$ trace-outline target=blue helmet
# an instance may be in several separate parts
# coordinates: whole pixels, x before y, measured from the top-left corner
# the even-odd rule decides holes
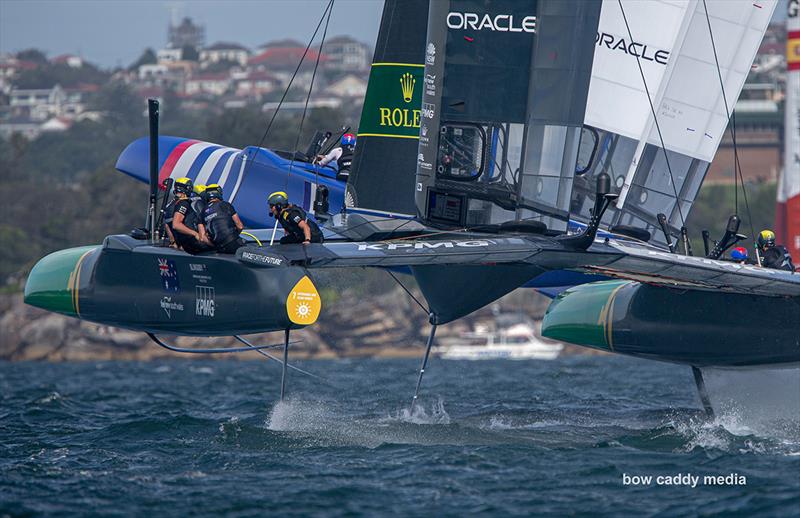
[[[356,137],[352,134],[350,133],[346,133],[342,135],[341,140],[341,145],[344,146],[354,146],[356,142]]]
[[[742,247],[735,247],[730,254],[732,259],[738,261],[743,261],[748,259],[748,252],[746,248]]]

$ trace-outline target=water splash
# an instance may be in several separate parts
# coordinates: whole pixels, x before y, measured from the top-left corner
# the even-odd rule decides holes
[[[43,397],[36,400],[35,403],[40,404],[48,404],[53,402],[62,400],[63,396],[57,391],[54,391]]]
[[[436,402],[432,403],[429,412],[422,403],[418,403],[411,407],[403,408],[397,411],[392,415],[388,416],[384,421],[389,422],[393,421],[421,425],[447,425],[451,424],[451,419],[444,407],[444,399],[438,398]]]
[[[238,416],[234,416],[224,422],[220,423],[218,428],[223,440],[226,440],[230,438],[236,438],[240,434],[242,430]]]

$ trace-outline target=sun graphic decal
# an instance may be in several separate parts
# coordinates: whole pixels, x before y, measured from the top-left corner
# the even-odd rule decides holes
[[[296,308],[296,313],[298,317],[305,319],[310,315],[311,309],[308,303],[303,302],[298,304]]]
[[[286,300],[286,309],[288,318],[292,323],[300,325],[309,325],[315,323],[321,311],[321,298],[316,288],[308,276],[303,276],[292,289]]]

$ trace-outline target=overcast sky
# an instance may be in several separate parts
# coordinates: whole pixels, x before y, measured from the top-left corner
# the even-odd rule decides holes
[[[309,39],[328,0],[0,0],[0,52],[13,52],[32,47],[41,48],[51,57],[66,53],[78,54],[90,61],[105,67],[128,65],[136,59],[146,47],[162,48],[166,45],[168,23],[174,14],[179,19],[186,15],[205,26],[207,44],[219,41],[231,41],[254,47],[270,40],[292,37],[305,43]],[[349,34],[374,47],[383,4],[383,0],[336,0],[328,35]]]
[[[146,47],[161,48],[166,44],[167,27],[172,16],[179,18],[187,15],[206,27],[207,44],[222,41],[238,42],[252,48],[270,40],[290,37],[307,43],[328,0],[0,0],[0,52],[13,52],[32,47],[43,49],[50,57],[65,53],[77,54],[104,67],[127,66],[137,58]],[[383,4],[383,0],[336,0],[329,35],[347,34],[374,46]],[[774,19],[785,19],[786,0],[779,0]]]

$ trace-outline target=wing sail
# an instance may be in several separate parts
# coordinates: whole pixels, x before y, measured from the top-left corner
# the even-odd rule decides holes
[[[677,231],[688,214],[727,126],[726,99],[728,111],[732,111],[777,2],[664,2],[657,0],[623,1],[624,15],[617,0],[610,0],[603,3],[585,122],[599,130],[601,147],[593,169],[577,181],[572,200],[572,211],[578,220],[588,220],[595,174],[609,173],[620,192],[617,207],[609,210],[603,222],[608,226],[631,225],[649,230],[661,241],[656,215],[664,212],[671,228]],[[670,176],[656,125],[648,99],[648,91],[654,107],[672,172]],[[709,28],[710,21],[725,92],[721,90]],[[646,92],[640,72],[640,63],[647,85]],[[708,7],[708,21],[704,5]]]

